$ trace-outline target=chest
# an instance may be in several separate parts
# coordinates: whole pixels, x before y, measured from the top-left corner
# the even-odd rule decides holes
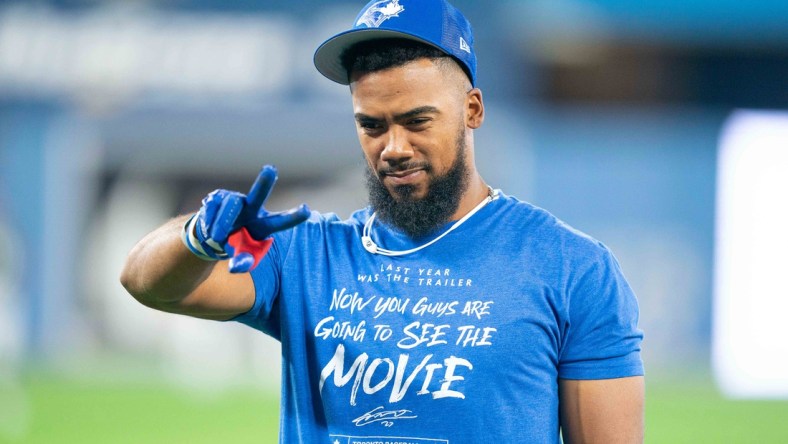
[[[458,261],[437,263],[381,259],[374,257],[338,267],[325,267],[319,278],[308,280],[307,288],[300,288],[302,306],[296,309],[305,314],[304,330],[300,334],[317,357],[317,366],[311,371],[318,373],[322,391],[336,392],[351,405],[368,395],[393,404],[408,398],[464,398],[468,396],[484,397],[490,381],[510,380],[514,385],[530,378],[553,378],[560,344],[560,319],[550,287],[527,271],[495,270],[477,263]]]

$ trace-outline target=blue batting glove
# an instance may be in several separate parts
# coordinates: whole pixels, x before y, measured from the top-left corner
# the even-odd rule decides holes
[[[270,245],[270,241],[264,242],[273,233],[291,228],[307,219],[311,213],[305,204],[284,212],[268,212],[263,206],[277,179],[277,171],[275,167],[267,165],[262,169],[247,195],[222,189],[215,190],[203,199],[200,211],[186,224],[184,232],[184,243],[197,256],[207,260],[220,260],[230,258],[229,268],[231,272],[238,273],[250,271],[255,267]],[[225,249],[231,237],[236,239],[232,259]]]

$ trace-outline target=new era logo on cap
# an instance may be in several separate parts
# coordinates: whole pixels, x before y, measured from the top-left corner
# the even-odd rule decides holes
[[[460,11],[445,0],[373,0],[364,7],[356,18],[352,28],[328,39],[317,48],[314,57],[314,63],[319,72],[335,82],[347,85],[349,81],[348,73],[342,65],[341,56],[347,49],[360,42],[385,38],[400,38],[418,41],[433,46],[452,57],[461,65],[468,75],[472,84],[476,87],[476,57],[473,48],[473,32],[470,24]]]
[[[459,39],[460,43],[460,49],[470,54],[471,53],[471,49],[467,42],[466,42],[462,36],[461,35]]]

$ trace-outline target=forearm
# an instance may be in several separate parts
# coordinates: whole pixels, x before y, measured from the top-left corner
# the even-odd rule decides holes
[[[256,299],[256,289],[250,273],[266,253],[273,241],[270,237],[271,233],[292,228],[307,219],[310,213],[305,205],[284,212],[270,213],[262,207],[276,179],[276,168],[264,166],[247,196],[237,192],[220,189],[209,194],[203,200],[185,244],[182,239],[183,227],[190,216],[182,216],[171,220],[142,239],[130,252],[121,275],[121,282],[130,294],[143,304],[159,310],[210,319],[230,319],[252,308]],[[233,246],[233,256],[228,256],[225,249],[228,244]]]
[[[146,236],[136,244],[129,254],[121,275],[121,283],[134,298],[145,305],[159,309],[165,309],[169,305],[176,305],[193,292],[203,282],[207,279],[216,263],[199,259],[186,248],[181,240],[181,232],[188,216],[182,216],[171,220]]]

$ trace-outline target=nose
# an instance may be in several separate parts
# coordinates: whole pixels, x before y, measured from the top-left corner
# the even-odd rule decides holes
[[[406,160],[412,157],[414,153],[413,148],[408,139],[407,133],[404,129],[394,125],[389,130],[385,140],[385,145],[380,157],[382,161],[395,163],[399,161]]]

